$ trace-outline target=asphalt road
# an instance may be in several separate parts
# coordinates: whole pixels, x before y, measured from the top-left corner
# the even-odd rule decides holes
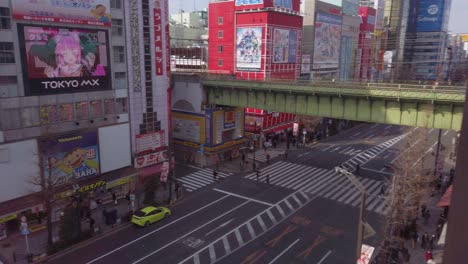
[[[286,161],[282,155],[274,159],[270,165],[262,164],[260,181],[256,181],[255,175],[247,173],[229,176],[224,181],[202,185],[174,207],[172,216],[147,228],[138,228],[132,225],[105,236],[90,244],[86,244],[70,252],[51,259],[48,263],[254,263],[354,263],[359,206],[359,193],[346,178],[334,172],[333,168],[343,164],[361,163],[360,179],[370,194],[365,216],[366,220],[376,231],[376,235],[366,239],[365,243],[375,247],[379,244],[385,206],[381,198],[376,195],[377,189],[390,174],[384,167],[398,156],[404,140],[400,137],[413,128],[397,126],[362,124],[328,139],[316,145],[291,150]],[[453,133],[443,131],[442,140],[446,148],[443,154],[449,155]],[[430,142],[436,142],[438,130],[423,130]],[[197,168],[179,167],[179,175],[196,174]],[[264,182],[267,174],[271,177],[269,185]]]

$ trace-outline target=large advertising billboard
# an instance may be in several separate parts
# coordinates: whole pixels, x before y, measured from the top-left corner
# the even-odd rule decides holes
[[[274,56],[273,63],[296,63],[297,43],[298,45],[297,36],[297,30],[274,29],[273,44]]]
[[[61,27],[19,25],[19,32],[20,46],[24,75],[25,90],[27,95],[38,95],[77,92],[84,92],[111,89],[110,78],[110,71],[107,30],[65,28]]]
[[[313,69],[317,69],[338,68],[339,63],[340,51],[341,33],[341,29],[342,17],[338,16],[321,13],[317,13],[315,27],[315,46],[313,60]]]
[[[173,131],[173,137],[177,139],[182,140],[203,144],[205,143],[205,118],[201,115],[185,114],[177,112],[173,112],[172,117]]]
[[[72,24],[100,26],[111,26],[110,4],[110,0],[16,0],[11,1],[13,18],[19,20],[41,21],[48,22]]]
[[[292,9],[293,8],[292,1],[293,0],[274,0],[274,6],[288,9]]]
[[[236,49],[236,67],[240,70],[246,70],[257,71],[261,69],[262,42],[262,27],[254,27],[252,28],[237,28]]]
[[[89,177],[98,175],[100,171],[98,141],[98,135],[96,131],[77,134],[66,135],[58,138],[46,138],[40,140],[40,145],[42,156],[42,164],[45,177],[50,177],[51,175],[55,185],[64,184],[89,178]]]
[[[353,15],[357,16],[358,15],[359,5],[359,0],[343,0],[342,5],[342,10],[344,14]]]
[[[246,5],[250,5],[263,4],[263,0],[236,0],[235,3],[236,6]]]
[[[444,16],[444,0],[420,0],[418,9],[417,13],[418,15],[417,19],[416,32],[433,32],[442,31],[443,22]]]

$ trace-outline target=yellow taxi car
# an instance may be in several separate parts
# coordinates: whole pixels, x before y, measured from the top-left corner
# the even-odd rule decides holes
[[[147,226],[153,223],[161,220],[171,215],[171,211],[169,208],[163,207],[158,207],[148,206],[134,213],[132,217],[131,222],[137,225],[142,226]]]

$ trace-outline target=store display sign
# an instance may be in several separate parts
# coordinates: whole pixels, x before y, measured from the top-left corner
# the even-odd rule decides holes
[[[163,60],[163,47],[162,34],[163,36],[162,29],[163,31],[162,24],[162,12],[161,7],[156,5],[156,8],[153,9],[154,26],[155,54],[155,71],[156,76],[161,76],[164,74],[163,67],[164,67]]]
[[[100,174],[98,139],[97,132],[87,132],[85,133],[67,135],[56,138],[46,138],[40,140],[40,145],[42,156],[42,164],[45,177],[52,177],[55,185],[66,184],[73,180],[82,180]]]
[[[313,69],[317,69],[338,68],[339,62],[340,51],[341,37],[341,28],[342,18],[339,16],[331,15],[323,13],[317,13],[315,27],[315,48],[313,60]]]
[[[298,123],[294,123],[293,126],[293,136],[297,136],[298,134],[299,129],[299,125]]]
[[[235,111],[226,111],[224,114],[224,128],[231,128],[235,127],[236,121],[235,123],[236,113]]]
[[[137,153],[140,153],[149,151],[153,151],[165,146],[166,146],[165,141],[165,132],[166,131],[162,130],[160,131],[143,134],[136,135],[136,147]]]
[[[246,5],[250,5],[263,4],[263,0],[236,0],[235,5],[237,6]]]
[[[134,161],[134,167],[137,168],[141,168],[149,166],[163,162],[169,159],[167,157],[166,151],[161,151],[154,153],[135,158]]]
[[[110,27],[112,18],[110,14],[110,0],[52,0],[48,1],[38,0],[15,0],[11,2],[13,19],[20,20],[38,21],[58,23],[62,23],[82,25],[103,26]]]
[[[78,92],[85,92],[101,90],[112,90],[110,78],[109,46],[107,30],[86,29],[40,26],[19,25],[18,27],[23,69],[25,73],[24,76],[24,82],[27,95],[39,95]]]
[[[274,56],[273,63],[296,63],[297,43],[298,45],[297,38],[297,31],[295,30],[275,29],[274,31],[273,42]]]
[[[240,70],[253,71],[257,71],[261,69],[262,42],[262,27],[255,27],[253,28],[237,28],[236,49],[236,67]]]
[[[443,26],[444,14],[444,8],[445,0],[421,0],[419,4],[418,11],[417,24],[416,28],[417,32],[434,32],[441,31]]]

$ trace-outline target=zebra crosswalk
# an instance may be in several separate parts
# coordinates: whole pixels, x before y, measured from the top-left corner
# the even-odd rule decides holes
[[[255,153],[255,159],[256,161],[265,162],[267,161],[267,153],[270,155],[270,160],[284,154],[284,150],[267,150],[267,152],[265,152],[265,150],[261,149],[262,150],[257,150]],[[253,154],[254,153],[249,153],[245,156],[249,159],[254,159]]]
[[[213,179],[213,170],[211,169],[206,168],[202,169],[201,168],[197,168],[198,170],[182,177],[177,180],[182,184],[182,185],[186,191],[191,192],[206,186],[215,182],[216,180]],[[218,171],[217,172],[217,176],[219,179],[223,178],[227,178],[227,177],[232,175],[232,173],[225,173]]]
[[[360,206],[360,193],[348,179],[348,178],[333,170],[329,170],[298,164],[288,162],[280,161],[261,170],[259,180],[264,181],[269,174],[270,184],[317,195],[317,196],[329,199],[356,207]],[[387,205],[383,197],[378,195],[383,182],[367,178],[360,177],[359,180],[365,188],[367,193],[366,205],[366,209],[381,214],[386,214],[388,209]],[[256,180],[256,173],[252,173],[244,177],[247,179]]]
[[[359,153],[359,154],[343,163],[341,166],[345,168],[352,168],[351,171],[355,168],[358,163],[361,167],[363,165],[381,153],[394,145],[399,141],[405,137],[407,135],[402,135],[382,143],[365,151]]]

